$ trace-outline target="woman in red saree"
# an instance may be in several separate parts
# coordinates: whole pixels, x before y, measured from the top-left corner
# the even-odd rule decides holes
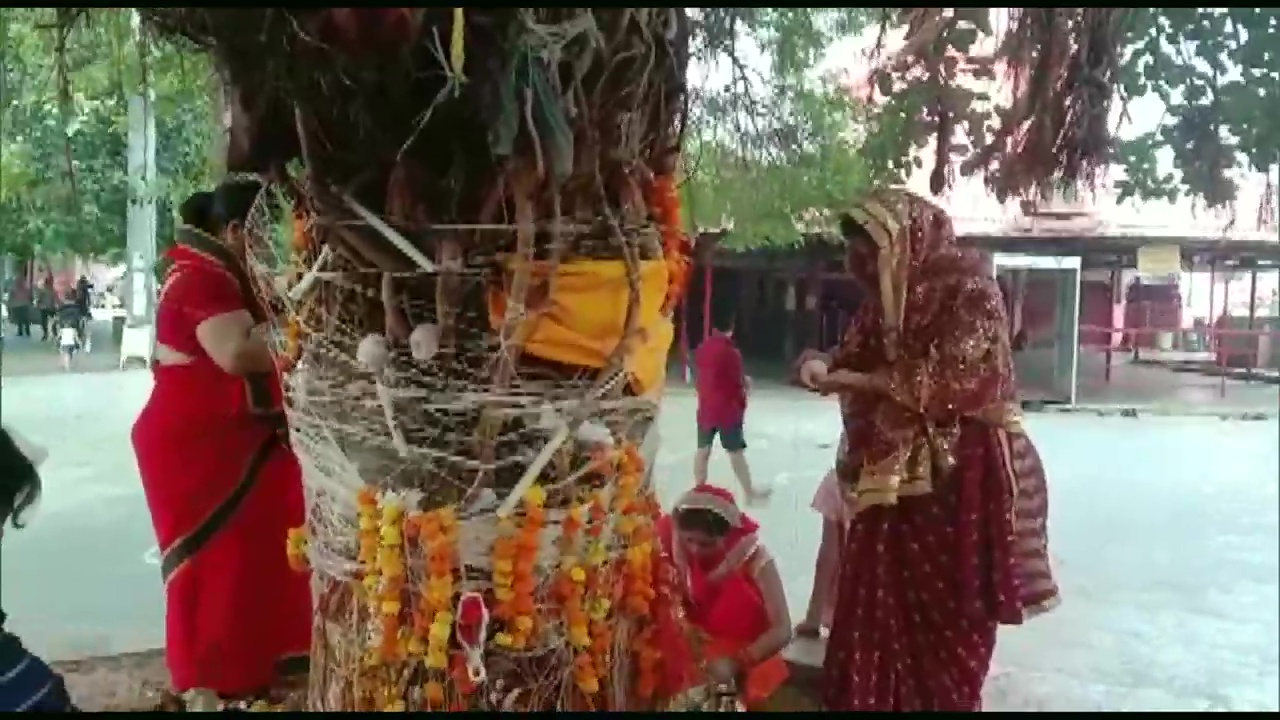
[[[230,698],[254,695],[272,687],[283,671],[295,670],[309,652],[311,619],[308,577],[290,569],[284,549],[288,529],[304,523],[304,508],[299,467],[289,447],[272,355],[265,342],[250,331],[265,318],[251,291],[241,260],[243,222],[261,187],[257,182],[224,183],[211,195],[193,198],[184,209],[184,219],[200,222],[198,205],[204,203],[210,224],[204,228],[183,225],[170,252],[157,306],[155,383],[150,398],[133,427],[132,440],[161,555],[161,567],[166,596],[166,659],[175,691],[202,689]]]
[[[826,354],[807,352],[799,361],[800,381],[825,393],[839,393],[849,448],[836,464],[852,512],[843,555],[836,612],[825,659],[825,704],[829,710],[978,711],[1000,624],[1019,624],[1059,601],[1046,550],[1047,489],[1041,460],[1019,422],[1006,313],[994,279],[978,255],[957,246],[950,218],[931,202],[904,191],[887,191],[841,216],[841,231],[849,245],[848,270],[870,291],[839,347]]]
[[[750,708],[759,707],[786,681],[788,670],[780,653],[791,640],[791,625],[783,587],[774,561],[757,537],[757,523],[740,511],[729,490],[704,484],[684,494],[671,513],[661,518],[657,528],[664,560],[658,567],[671,567],[685,619],[697,636],[693,643],[674,619],[661,628],[662,663],[666,673],[661,691],[667,698],[708,683],[735,683],[741,700]]]

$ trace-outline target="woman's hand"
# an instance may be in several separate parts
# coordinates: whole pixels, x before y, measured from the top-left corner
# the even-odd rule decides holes
[[[842,370],[837,370],[825,374],[817,384],[817,389],[824,394],[835,394],[853,391],[878,390],[883,388],[884,384],[881,378],[875,375]]]
[[[817,359],[811,359],[802,365],[799,372],[799,376],[801,383],[807,387],[814,389],[820,389],[820,386],[826,381],[828,374],[828,366],[823,360]]]

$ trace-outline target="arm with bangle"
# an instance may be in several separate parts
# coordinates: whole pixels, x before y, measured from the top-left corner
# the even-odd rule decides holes
[[[753,642],[739,650],[733,658],[732,676],[739,676],[755,665],[779,653],[789,645],[793,636],[792,625],[782,581],[775,562],[762,546],[757,549],[757,555],[751,561],[755,566],[755,580],[763,596],[770,626]]]

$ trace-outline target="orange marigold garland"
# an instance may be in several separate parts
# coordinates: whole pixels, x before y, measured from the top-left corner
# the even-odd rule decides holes
[[[372,707],[387,711],[404,711],[408,700],[426,710],[466,710],[484,674],[476,675],[484,635],[478,644],[463,630],[481,621],[465,613],[459,597],[458,518],[451,507],[418,514],[406,511],[407,499],[366,489],[357,498],[359,590],[369,610],[370,634],[364,667],[375,669]],[[601,473],[618,474],[612,488],[598,490],[567,508],[560,523],[560,566],[552,581],[565,636],[573,681],[583,708],[606,710],[616,634],[631,638],[626,652],[633,661],[632,698],[649,705],[657,689],[659,652],[654,641],[654,528],[657,505],[644,479],[644,463],[635,445],[624,445],[621,450],[604,453],[595,460]],[[467,593],[486,622],[490,611],[496,624],[491,646],[517,651],[538,647],[541,618],[536,603],[538,554],[547,520],[546,491],[536,484],[523,495],[518,513],[499,521],[499,534],[492,547],[492,601],[477,593]],[[288,546],[291,564],[301,569],[306,555],[306,532],[300,528],[290,532]],[[406,555],[423,558],[422,574],[414,591],[407,593]],[[403,681],[394,681],[408,667],[422,667],[418,688],[407,694]],[[610,550],[620,540],[625,555],[615,560]]]
[[[676,180],[672,173],[655,176],[650,187],[649,202],[651,210],[659,226],[662,238],[665,259],[668,269],[668,287],[663,307],[663,313],[670,312],[680,301],[685,291],[692,268],[693,247],[687,235],[683,230],[681,203]]]
[[[585,694],[591,695],[599,691],[599,674],[590,651],[592,643],[590,619],[585,606],[585,600],[587,591],[588,571],[574,558],[566,558],[565,566],[562,571],[566,580],[561,591],[562,595],[562,607],[568,642],[574,658],[573,669],[573,676],[576,687]]]
[[[446,507],[423,513],[408,513],[405,499],[394,493],[381,495],[366,487],[357,497],[359,588],[369,609],[371,623],[370,644],[364,660],[366,669],[384,668],[408,661],[421,664],[426,673],[418,696],[427,710],[462,709],[460,702],[451,706],[446,700],[450,685],[463,694],[472,692],[474,684],[458,682],[452,648],[458,557],[459,524],[453,507]],[[382,677],[372,701],[381,711],[406,711],[405,687],[392,680],[384,686]],[[423,576],[416,593],[408,593],[406,551],[421,549]],[[412,625],[401,627],[403,617],[412,617]],[[406,611],[405,602],[410,601],[411,613]]]
[[[587,577],[586,569],[582,566],[579,554],[581,548],[579,533],[586,524],[587,510],[584,505],[576,504],[571,506],[561,526],[560,546],[562,559],[560,568],[554,582],[554,593],[561,605],[561,613],[570,647],[576,652],[583,650],[590,645],[589,619],[584,606],[585,588]]]
[[[304,336],[303,328],[300,320],[296,316],[289,318],[286,328],[285,341],[284,365],[290,369],[296,363],[301,356],[302,341]]]
[[[608,675],[612,639],[612,631],[608,623],[611,606],[610,595],[610,578],[607,547],[602,537],[596,537],[590,543],[587,553],[587,566],[584,570],[584,579],[582,600],[587,620],[586,646],[575,660],[575,684],[586,696],[593,696],[601,691],[601,679]],[[598,495],[591,505],[598,507],[604,504]],[[602,524],[608,520],[606,516],[600,519]]]
[[[496,604],[494,616],[502,622],[502,630],[494,636],[494,643],[501,647],[519,650],[526,648],[537,629],[534,596],[536,589],[536,561],[540,544],[540,534],[545,524],[545,491],[536,484],[526,492],[522,500],[522,514],[517,518],[506,518],[499,521],[500,534],[493,546],[493,579]]]
[[[636,666],[635,695],[646,702],[653,697],[657,688],[657,672],[660,655],[654,644],[652,603],[656,597],[653,568],[654,544],[654,517],[651,511],[656,505],[650,492],[643,488],[644,462],[634,445],[625,447],[619,465],[618,493],[615,502],[615,510],[620,517],[618,530],[625,540],[626,551],[623,563],[624,612],[641,628],[634,641],[633,648]]]
[[[294,571],[303,572],[308,569],[307,555],[309,543],[308,529],[304,526],[289,529],[286,541],[286,555],[289,565]]]
[[[305,273],[315,241],[313,236],[311,219],[308,213],[301,207],[295,207],[293,213],[289,271],[287,275],[289,286],[299,282]],[[293,314],[287,320],[284,337],[284,351],[276,362],[282,372],[288,372],[295,366],[302,354],[302,346],[305,335],[303,324],[297,314]]]
[[[410,653],[422,651],[429,678],[423,688],[423,699],[429,710],[444,710],[446,703],[446,682],[450,665],[450,642],[453,632],[458,523],[453,508],[446,507],[418,516],[416,534],[425,554],[426,574],[421,591],[420,601],[414,617],[414,630],[410,642]]]
[[[405,660],[405,648],[402,642],[401,621],[403,606],[403,592],[406,586],[406,572],[404,552],[404,534],[405,508],[397,498],[384,497],[379,509],[379,544],[376,554],[376,562],[380,584],[376,594],[378,611],[380,618],[380,643],[378,651],[383,662]]]
[[[357,562],[359,566],[361,594],[369,606],[371,617],[378,617],[380,609],[377,600],[381,584],[380,572],[376,562],[379,544],[378,499],[375,490],[367,487],[360,490],[357,500],[358,540]],[[364,662],[368,666],[379,665],[380,659],[375,649],[371,649]]]

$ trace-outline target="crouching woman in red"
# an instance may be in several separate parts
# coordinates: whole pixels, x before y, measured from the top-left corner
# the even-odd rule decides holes
[[[657,530],[664,558],[660,566],[674,571],[674,583],[688,627],[674,621],[663,624],[660,643],[665,673],[664,696],[675,697],[690,689],[711,684],[734,684],[747,708],[759,708],[783,685],[789,672],[780,653],[792,638],[791,622],[781,580],[774,560],[756,536],[757,524],[739,510],[729,490],[704,484],[684,494],[671,513],[660,519]]]
[[[177,244],[166,254],[169,264],[158,300],[155,381],[151,395],[133,428],[132,440],[159,547],[166,598],[166,658],[174,689],[181,693],[200,688],[230,699],[252,696],[272,687],[284,672],[304,665],[309,648],[311,619],[308,577],[290,570],[284,549],[289,528],[303,524],[304,506],[299,467],[289,446],[272,354],[265,342],[251,331],[265,318],[251,291],[243,263],[243,223],[261,187],[258,182],[223,183],[213,194],[196,195],[182,211],[187,224],[179,230]]]

